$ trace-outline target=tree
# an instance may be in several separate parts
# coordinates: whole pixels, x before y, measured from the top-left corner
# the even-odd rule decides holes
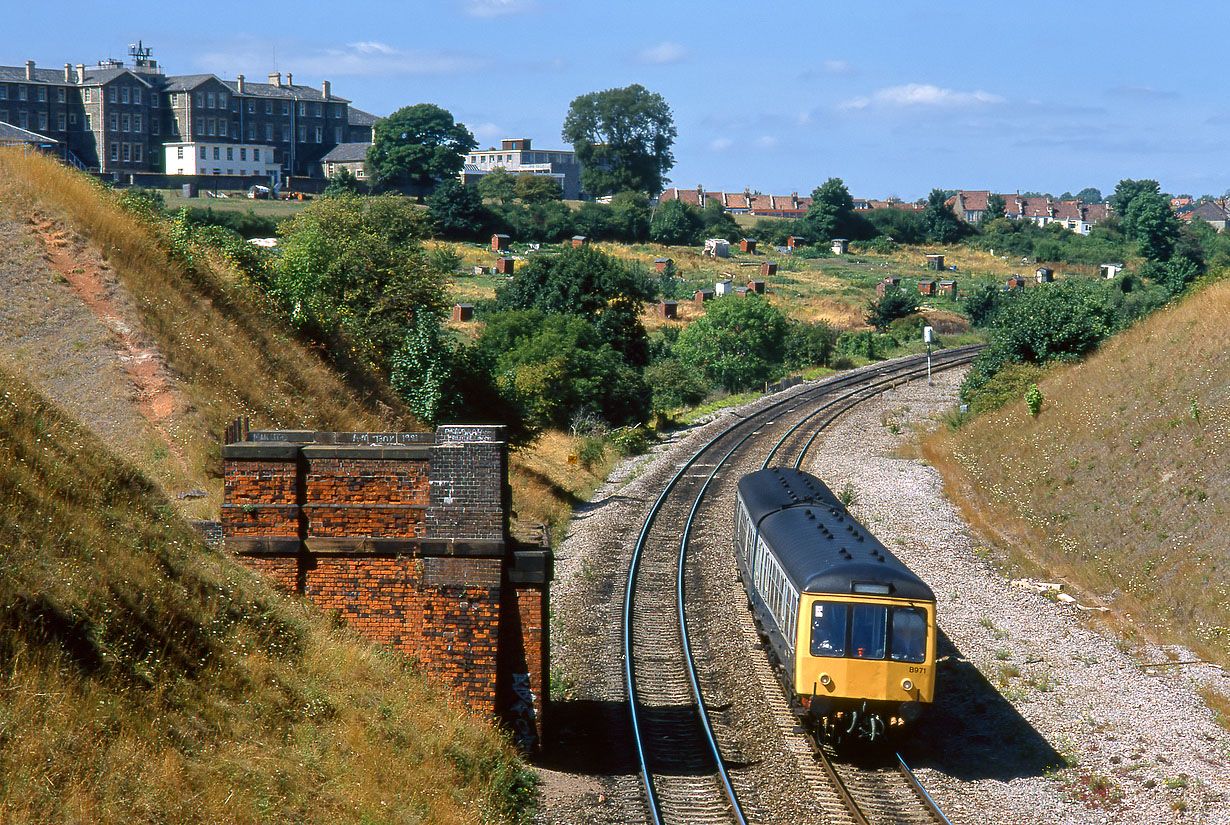
[[[478,145],[464,125],[456,123],[449,112],[432,104],[423,103],[402,108],[374,124],[372,146],[368,149],[367,160],[375,178],[380,184],[406,184],[429,187],[460,172],[464,164],[463,156]]]
[[[838,336],[836,330],[826,322],[822,321],[812,323],[796,321],[789,321],[785,344],[785,362],[792,367],[827,366],[834,349]]]
[[[757,386],[772,377],[783,361],[786,321],[782,313],[761,297],[750,295],[744,298],[726,297],[714,302],[704,316],[689,325],[680,335],[675,347],[676,354],[681,362],[701,372],[710,381],[734,392]]]
[[[742,232],[731,214],[727,212],[721,201],[717,199],[709,199],[701,211],[702,234],[707,238],[727,238],[733,240],[739,238]]]
[[[473,188],[464,186],[454,177],[442,182],[425,200],[431,216],[442,235],[454,238],[473,239],[479,236],[490,223],[491,216],[483,204],[480,196]]]
[[[512,201],[516,196],[514,176],[510,175],[503,166],[497,166],[480,177],[476,185],[478,193],[482,198],[497,201],[502,204]]]
[[[528,173],[522,173],[515,176],[514,187],[516,195],[523,203],[531,204],[562,200],[562,190],[559,182],[553,177]]]
[[[650,212],[648,200],[643,194],[629,191],[615,195],[611,203],[610,224],[615,237],[628,242],[642,242],[648,238],[650,226]]]
[[[840,237],[849,238],[854,234],[855,217],[852,197],[841,178],[830,178],[812,192],[813,203],[799,223],[813,244],[827,243],[831,239]]]
[[[933,189],[929,195],[926,207],[923,212],[923,217],[928,241],[945,244],[954,242],[959,239],[963,233],[962,224],[947,204],[944,190]]]
[[[677,200],[668,200],[658,206],[654,213],[650,223],[649,232],[650,239],[658,244],[677,245],[693,244],[698,242],[702,231],[703,225],[699,210],[687,203]]]
[[[534,256],[528,264],[515,272],[513,279],[496,290],[496,303],[502,309],[537,309],[551,313],[566,313],[596,318],[611,305],[622,302],[639,303],[653,298],[653,288],[644,272],[633,268],[593,247],[587,245],[579,248],[567,248],[559,254]]]
[[[347,167],[342,167],[330,179],[322,195],[328,197],[345,194],[359,194],[359,182],[356,176]]]
[[[562,130],[562,137],[574,146],[577,159],[583,166],[581,181],[584,191],[596,196],[631,191],[655,195],[663,190],[667,172],[675,165],[671,149],[677,133],[669,106],[663,98],[638,84],[581,95],[571,102]]]
[[[1097,188],[1089,187],[1076,192],[1075,198],[1080,200],[1084,203],[1088,204],[1093,203],[1101,203],[1103,199],[1101,191]]]
[[[446,303],[442,280],[428,267],[420,239],[424,234],[425,216],[400,196],[384,195],[374,198],[341,195],[317,200],[280,228],[282,253],[273,278],[273,294],[286,305],[296,326],[330,345],[335,357],[357,353],[368,366],[387,375],[391,356],[401,347],[415,312],[442,313]]]
[[[1137,180],[1125,179],[1120,181],[1110,199],[1112,207],[1120,217],[1125,237],[1137,244],[1141,255],[1150,260],[1164,262],[1170,259],[1179,227],[1178,221],[1170,207],[1168,197],[1160,192],[1160,186],[1156,180]]]
[[[990,194],[987,201],[987,208],[979,221],[980,226],[987,224],[991,221],[1005,217],[1006,211],[1006,203],[1004,198],[998,194]]]
[[[865,318],[866,322],[881,332],[887,329],[894,320],[905,317],[917,312],[919,305],[919,293],[915,291],[904,289],[885,291],[884,296],[870,303]]]

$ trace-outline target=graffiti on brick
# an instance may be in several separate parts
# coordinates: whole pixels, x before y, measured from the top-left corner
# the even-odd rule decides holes
[[[451,426],[440,426],[436,434],[441,443],[471,443],[500,441],[504,427],[500,426],[477,426],[473,427]]]
[[[526,673],[512,673],[511,682],[513,695],[508,716],[514,740],[520,748],[528,751],[537,748],[538,738],[534,704],[535,698],[531,688],[530,675]]]

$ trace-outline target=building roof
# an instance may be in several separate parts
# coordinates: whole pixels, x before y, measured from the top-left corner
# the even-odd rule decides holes
[[[191,91],[211,79],[220,83],[222,82],[216,75],[210,74],[195,74],[193,75],[186,75],[166,77],[163,91],[170,92]]]
[[[321,162],[357,162],[366,160],[367,151],[371,144],[367,143],[340,143],[321,158]]]
[[[1228,217],[1226,212],[1223,208],[1212,202],[1205,202],[1195,207],[1189,214],[1192,219],[1198,217],[1208,222],[1219,221],[1227,221]]]
[[[34,68],[32,79],[27,79],[25,66],[18,67],[0,66],[0,82],[11,82],[45,84],[66,85],[63,69],[42,69]],[[72,73],[75,79],[75,68]]]
[[[4,121],[0,121],[0,145],[27,144],[59,144],[59,140],[15,126]]]
[[[348,124],[355,126],[371,126],[383,118],[376,115],[363,111],[351,106],[348,110]]]
[[[349,103],[348,99],[332,94],[326,99],[321,88],[297,84],[284,83],[280,85],[250,82],[245,79],[244,90],[241,94],[238,90],[238,81],[222,81],[235,95],[243,97],[271,98],[291,100]]]

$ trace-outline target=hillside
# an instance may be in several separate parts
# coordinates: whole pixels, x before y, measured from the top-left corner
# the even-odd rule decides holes
[[[1230,664],[1230,548],[1226,539],[1230,508],[1230,284],[1222,280],[1143,321],[1110,341],[1083,364],[1054,370],[1039,384],[1044,400],[1038,417],[1031,418],[1023,400],[977,419],[956,432],[937,435],[924,446],[927,457],[945,474],[951,492],[971,521],[993,537],[1002,557],[1032,575],[1074,583],[1082,601],[1095,600],[1111,608],[1115,626],[1129,646],[1140,631],[1183,643],[1223,664]]]
[[[23,383],[0,370],[0,701],[0,822],[191,823],[313,822],[483,822],[511,820],[525,788],[516,755],[483,722],[447,705],[411,666],[332,626],[315,610],[272,593],[257,576],[222,555],[205,549],[152,483]]]
[[[251,416],[254,426],[353,430],[414,428],[400,403],[382,386],[340,376],[263,310],[237,271],[218,255],[199,256],[191,269],[170,258],[150,228],[88,179],[46,158],[0,149],[0,271],[6,296],[0,307],[0,364],[30,380],[42,393],[98,434],[107,447],[151,476],[181,513],[195,517],[216,517],[221,497],[219,442],[225,425],[239,415]]]

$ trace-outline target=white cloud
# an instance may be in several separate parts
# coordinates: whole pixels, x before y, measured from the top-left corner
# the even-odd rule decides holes
[[[760,136],[754,142],[755,146],[760,149],[774,149],[779,145],[779,141],[776,137],[770,136]]]
[[[851,66],[847,61],[832,59],[823,62],[822,67],[827,74],[834,75],[846,75],[851,74],[853,70]]]
[[[637,59],[641,64],[658,65],[666,65],[681,62],[688,54],[687,48],[681,44],[667,41],[642,49],[638,54]]]
[[[728,138],[717,138],[709,142],[709,147],[712,151],[719,152],[725,151],[733,145],[734,141]]]
[[[277,54],[277,66],[308,79],[353,76],[400,75],[438,75],[463,73],[482,68],[485,62],[468,55],[429,51],[405,51],[378,41],[363,41],[344,45],[297,52],[293,49]],[[232,52],[217,52],[201,55],[198,62],[216,72],[223,67],[219,75],[246,73],[255,78],[265,75],[272,60],[261,46],[253,44]]]
[[[465,13],[471,16],[482,18],[503,16],[532,10],[536,4],[531,0],[466,0],[464,4]]]
[[[860,110],[873,108],[884,109],[897,109],[915,107],[955,108],[964,108],[1005,103],[1005,98],[981,90],[970,92],[964,92],[941,88],[930,84],[907,84],[878,90],[868,97],[857,97],[839,104],[839,108],[847,110]]]

